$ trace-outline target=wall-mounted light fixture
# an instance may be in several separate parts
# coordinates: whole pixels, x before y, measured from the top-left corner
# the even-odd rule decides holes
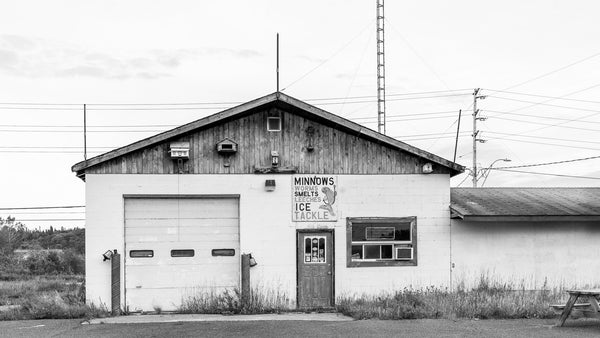
[[[274,191],[276,187],[276,181],[272,179],[269,179],[265,181],[265,190],[271,192],[269,191]]]
[[[113,255],[117,253],[117,251],[115,248],[114,252],[110,250],[108,250],[104,253],[102,255],[103,257],[103,261],[109,260],[111,259]]]
[[[280,161],[279,159],[279,155],[277,151],[271,151],[272,166],[274,167],[279,166]]]
[[[433,167],[431,163],[427,163],[423,165],[422,170],[424,174],[429,174],[433,172]]]
[[[256,266],[257,264],[256,260],[252,257],[252,254],[249,254],[249,266],[252,267]]]

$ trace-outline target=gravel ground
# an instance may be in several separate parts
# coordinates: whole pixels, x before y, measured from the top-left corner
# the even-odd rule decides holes
[[[82,320],[57,320],[11,321],[0,322],[0,337],[145,337],[294,337],[525,337],[529,338],[542,337],[600,337],[600,321],[581,319],[568,321],[565,327],[554,327],[555,320],[531,320],[412,320],[390,321],[369,320],[345,322],[301,321],[193,322],[81,325]]]

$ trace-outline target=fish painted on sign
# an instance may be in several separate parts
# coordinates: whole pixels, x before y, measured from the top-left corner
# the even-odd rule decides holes
[[[323,202],[325,204],[318,207],[321,209],[327,210],[332,216],[335,216],[335,212],[333,210],[332,206],[335,202],[337,194],[337,191],[335,191],[335,186],[333,186],[334,190],[333,190],[328,187],[323,187],[321,190],[324,195]]]

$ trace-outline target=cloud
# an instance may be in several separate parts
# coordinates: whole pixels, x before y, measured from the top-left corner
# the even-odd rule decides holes
[[[0,68],[5,67],[14,67],[18,62],[18,57],[16,53],[9,50],[1,50],[0,48]]]
[[[75,77],[86,77],[110,79],[154,79],[172,76],[173,72],[188,62],[192,62],[205,56],[217,56],[239,58],[248,58],[257,57],[262,55],[255,50],[242,49],[238,50],[234,49],[205,47],[197,49],[176,49],[168,50],[158,49],[142,51],[109,51],[87,50],[81,46],[41,39],[12,35],[0,35],[0,73],[8,74],[21,77],[38,78],[60,77],[64,78]]]
[[[306,55],[296,55],[295,57],[302,60],[312,63],[316,63],[318,64],[322,63],[326,61],[326,59],[322,58],[316,58],[310,57]]]

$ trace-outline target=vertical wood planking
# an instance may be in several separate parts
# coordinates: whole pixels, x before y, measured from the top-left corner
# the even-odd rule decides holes
[[[271,162],[270,151],[279,151],[282,166],[294,166],[298,168],[298,173],[367,174],[408,174],[421,173],[423,164],[429,161],[410,153],[368,140],[357,135],[316,122],[300,115],[282,111],[282,132],[267,132],[267,109],[234,120],[214,125],[180,137],[175,140],[190,142],[190,159],[185,165],[191,174],[254,173],[254,166],[261,167],[270,166]],[[109,174],[169,174],[176,173],[176,163],[172,161],[168,153],[170,140],[99,164],[87,169],[86,173]],[[238,143],[238,152],[229,158],[230,167],[224,167],[225,157],[216,152],[216,143],[227,137]],[[306,148],[309,142],[306,130],[310,125],[314,128],[313,142],[314,150],[309,153]],[[436,173],[449,173],[448,169],[436,165]]]

